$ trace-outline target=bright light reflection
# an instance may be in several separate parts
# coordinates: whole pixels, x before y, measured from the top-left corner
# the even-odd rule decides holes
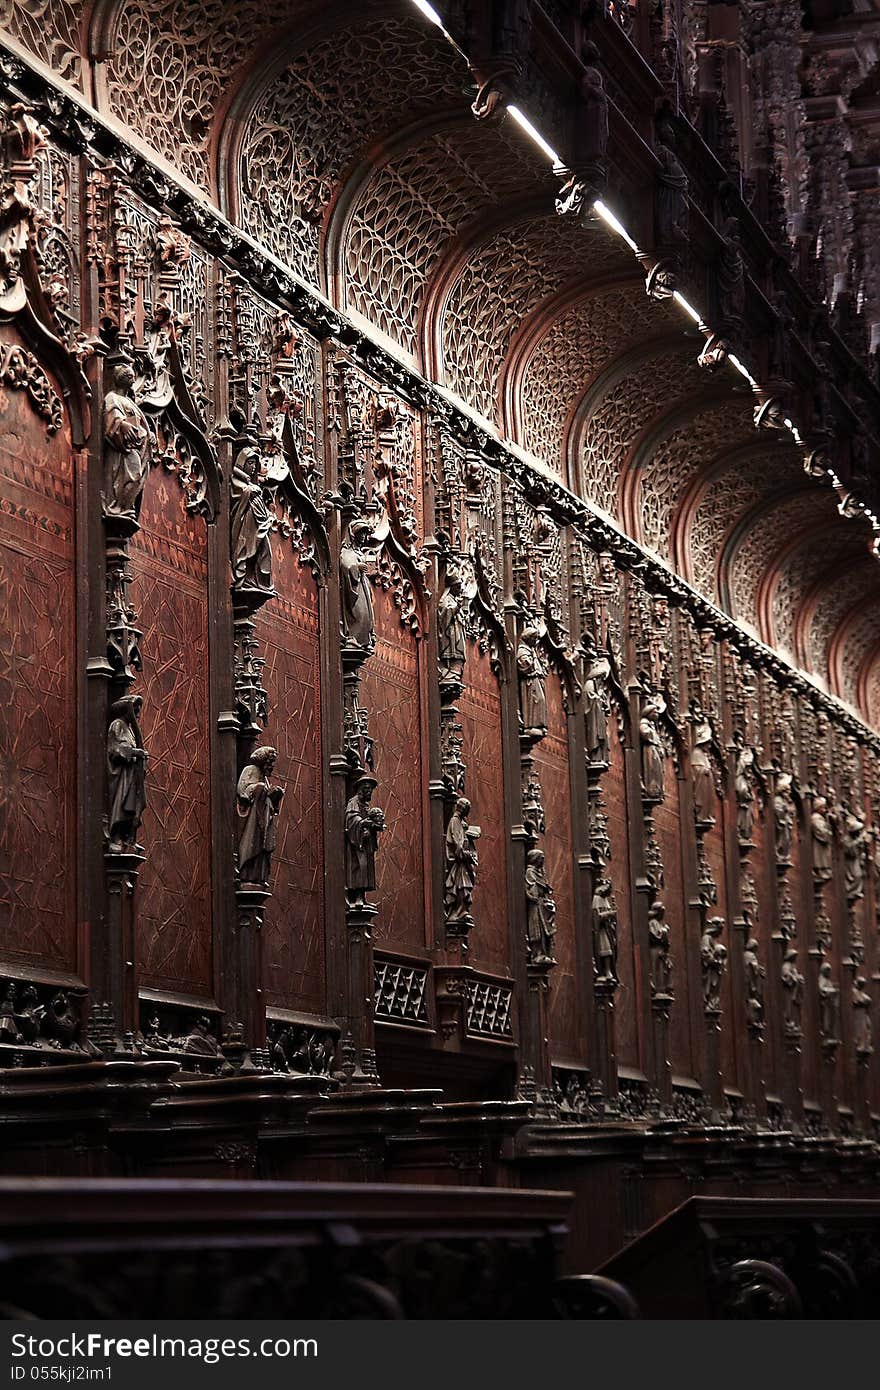
[[[729,354],[728,361],[752,386],[756,385],[755,381],[746,367],[734,354]]]
[[[623,239],[634,252],[638,252],[638,247],[621,223],[602,200],[597,199],[594,203],[593,210],[615,233]]]
[[[516,105],[510,104],[507,108],[508,112],[519,125],[526,132],[552,163],[559,166],[562,162],[559,156],[525,115]]]
[[[414,4],[428,20],[438,28],[443,29],[444,27],[442,19],[432,5],[425,0],[414,0]]]
[[[692,319],[698,325],[701,321],[701,316],[691,304],[683,297],[679,291],[675,290],[673,293],[673,298],[679,305]]]

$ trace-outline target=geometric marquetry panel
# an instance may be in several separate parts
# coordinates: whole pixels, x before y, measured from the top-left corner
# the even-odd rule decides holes
[[[266,660],[261,679],[269,700],[269,718],[265,738],[278,751],[273,781],[284,789],[284,801],[277,823],[277,840],[272,862],[272,897],[266,905],[263,930],[263,969],[268,1005],[319,1013],[325,1010],[325,978],[323,852],[323,816],[317,592],[309,570],[299,568],[288,542],[275,538],[273,579],[278,593],[256,616],[256,637],[260,653]]]
[[[415,635],[403,627],[391,593],[376,586],[373,591],[377,647],[362,668],[359,703],[368,711],[378,785],[372,801],[385,812],[386,829],[380,836],[376,861],[378,914],[372,931],[375,941],[389,947],[422,949],[426,941],[422,795],[423,789],[418,663]]]
[[[178,481],[160,467],[152,469],[145,492],[140,531],[131,541],[131,597],[143,635],[141,646],[143,668],[132,690],[145,699],[140,723],[149,759],[147,766],[147,806],[138,836],[147,853],[137,883],[137,951],[141,985],[205,997],[213,994],[211,919],[211,817],[208,684],[208,628],[206,534],[203,519],[187,514]]]
[[[71,971],[76,967],[75,843],[76,829],[76,664],[73,550],[74,522],[71,453],[65,429],[48,439],[44,424],[30,408],[24,391],[0,390],[0,959]]]

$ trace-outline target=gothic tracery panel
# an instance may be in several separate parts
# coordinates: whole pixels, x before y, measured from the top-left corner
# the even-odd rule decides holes
[[[3,0],[0,4],[0,29],[9,34],[60,77],[80,88],[82,81],[82,63],[80,52],[79,28],[85,6],[82,0]]]
[[[378,168],[361,191],[349,222],[343,255],[347,302],[413,357],[418,356],[418,322],[431,272],[449,239],[482,211],[549,182],[549,174],[505,128],[474,125],[468,112],[468,124],[429,137]]]
[[[748,440],[752,427],[749,405],[734,402],[728,405],[717,405],[695,416],[658,443],[639,470],[633,509],[641,524],[640,539],[645,546],[668,562],[672,561],[671,527],[677,504],[684,489],[695,475],[713,456]]]
[[[693,397],[703,384],[703,379],[689,354],[665,352],[661,357],[647,359],[615,381],[592,404],[580,437],[580,474],[584,497],[611,518],[618,518],[618,486],[623,463],[637,435],[662,410],[671,408],[679,398]]]
[[[318,283],[318,224],[344,170],[382,133],[390,133],[424,113],[462,106],[463,67],[449,45],[419,24],[388,18],[370,18],[303,47],[261,95],[247,119],[242,133],[239,199],[242,225],[312,283]]]
[[[524,367],[519,407],[521,415],[520,443],[558,473],[564,474],[564,461],[561,455],[564,425],[578,393],[601,366],[637,340],[645,331],[646,302],[643,283],[639,280],[633,285],[598,291],[575,303],[557,318],[536,344]],[[653,312],[657,332],[672,321],[672,314],[658,305]]]
[[[554,216],[504,229],[470,254],[449,292],[444,309],[442,327],[442,358],[446,384],[484,416],[495,420],[499,375],[510,340],[525,314],[576,276],[583,275],[586,265],[597,274],[632,270],[612,239],[595,229],[586,230]]]
[[[808,494],[803,489],[795,496],[781,501],[756,518],[748,527],[728,563],[729,587],[732,614],[758,631],[761,624],[757,606],[759,588],[780,545],[780,539],[803,527],[820,524],[825,517],[832,527],[837,513],[828,494],[816,491]]]

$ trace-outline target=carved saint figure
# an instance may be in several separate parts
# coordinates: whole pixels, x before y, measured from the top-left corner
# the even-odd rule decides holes
[[[538,648],[540,634],[536,627],[530,626],[525,628],[521,636],[516,658],[519,681],[520,713],[523,734],[542,738],[547,729],[546,683],[546,666]]]
[[[135,373],[131,365],[123,361],[115,367],[112,374],[113,388],[106,393],[104,401],[104,478],[103,509],[105,517],[137,521],[152,455],[152,433],[146,417],[134,398]]]
[[[340,591],[342,630],[346,645],[371,651],[375,643],[372,592],[368,574],[368,553],[360,548],[370,531],[369,523],[356,521],[351,524],[340,550]]]
[[[724,924],[723,919],[716,917],[707,920],[701,943],[701,964],[703,983],[704,1010],[708,1012],[717,1012],[720,1008],[720,996],[722,979],[726,965],[727,953],[726,948],[718,941]]]
[[[272,517],[266,502],[260,478],[261,456],[259,449],[249,444],[239,451],[233,463],[230,491],[231,506],[230,519],[230,548],[234,589],[255,591],[268,596],[273,594],[271,541]]]
[[[556,908],[551,888],[544,871],[544,851],[533,849],[526,854],[525,885],[527,904],[527,940],[530,962],[534,964],[548,963],[554,961],[553,942],[556,930],[555,919]]]
[[[865,859],[867,844],[867,834],[865,822],[858,816],[852,813],[847,813],[844,825],[843,848],[845,871],[845,884],[847,901],[851,906],[864,897]]]
[[[446,830],[445,843],[445,907],[447,924],[471,925],[472,921],[470,913],[475,886],[478,861],[475,844],[480,835],[479,827],[469,825],[470,801],[461,796],[456,802]]]
[[[818,983],[819,1005],[819,1029],[823,1041],[837,1041],[839,1037],[839,988],[832,977],[832,967],[830,962],[824,961],[820,967]]]
[[[737,326],[742,317],[745,302],[744,289],[744,269],[740,243],[740,226],[738,217],[731,215],[726,217],[720,230],[722,245],[717,264],[717,280],[725,323],[731,327]]]
[[[642,765],[642,786],[645,797],[651,800],[662,801],[664,796],[665,773],[663,744],[658,725],[659,720],[665,710],[665,702],[660,695],[652,695],[644,704],[640,721],[641,761]]]
[[[588,760],[594,764],[607,766],[609,759],[608,723],[611,707],[608,687],[611,676],[611,665],[608,657],[597,651],[591,635],[587,633],[581,638],[581,651],[586,666],[583,683],[585,729]]]
[[[747,1022],[751,1027],[756,1028],[762,1024],[764,1011],[763,984],[766,972],[758,957],[758,940],[751,936],[747,941],[744,950],[744,972],[745,978]]]
[[[792,790],[792,778],[790,774],[782,773],[777,775],[773,801],[776,857],[779,864],[786,865],[790,863],[793,841],[793,830],[795,817]]]
[[[441,686],[448,684],[458,685],[462,682],[466,653],[466,631],[463,615],[467,602],[463,592],[462,577],[458,571],[450,569],[446,579],[446,586],[438,604],[437,617],[439,676]]]
[[[240,882],[259,885],[267,884],[270,876],[271,860],[276,838],[276,822],[283,796],[283,788],[272,786],[270,780],[277,756],[274,747],[259,747],[254,750],[239,779],[237,790],[237,812],[244,822],[239,840],[238,853]]]
[[[783,1011],[784,1024],[787,1032],[800,1033],[801,1009],[803,998],[804,977],[800,973],[797,967],[797,951],[790,947],[785,954],[781,970],[781,979],[784,992]]]
[[[107,752],[109,802],[108,819],[109,851],[122,852],[135,848],[138,830],[147,801],[145,784],[147,757],[138,721],[143,705],[141,696],[126,695],[115,702],[110,709],[111,720],[108,731]]]
[[[345,815],[346,857],[346,888],[353,902],[362,902],[365,892],[374,891],[376,886],[375,861],[379,835],[385,828],[385,818],[381,809],[371,805],[371,797],[377,783],[375,778],[369,775],[361,775],[355,784],[353,794],[347,803]]]
[[[688,203],[688,178],[673,148],[675,136],[671,126],[665,122],[659,127],[656,154],[660,165],[655,203],[656,239],[658,249],[665,251],[682,249],[687,239],[689,214]]]
[[[855,1013],[854,1028],[854,1045],[857,1053],[866,1056],[873,1052],[872,1028],[872,1019],[871,1015],[872,999],[866,988],[867,981],[864,976],[858,976],[854,982],[852,997],[853,1008]]]
[[[691,756],[691,769],[695,818],[698,824],[709,824],[713,822],[714,788],[710,751],[713,740],[712,726],[708,720],[700,719],[695,728],[693,750]]]
[[[828,800],[822,795],[815,797],[811,818],[811,830],[813,845],[813,878],[818,885],[826,883],[832,878],[832,862],[833,834],[831,821],[828,812]]]
[[[601,878],[596,882],[592,904],[592,924],[595,979],[599,982],[614,984],[618,982],[616,969],[617,959],[617,920],[616,911],[612,899],[612,885],[609,879]]]
[[[671,991],[671,979],[673,967],[671,952],[671,937],[669,924],[665,921],[665,906],[658,900],[653,902],[649,910],[648,924],[649,929],[650,971],[650,982],[653,995],[669,995]]]
[[[751,746],[745,745],[738,748],[735,772],[735,793],[737,809],[737,818],[738,840],[741,845],[751,845],[754,814],[754,787],[753,782],[754,774],[755,752]]]

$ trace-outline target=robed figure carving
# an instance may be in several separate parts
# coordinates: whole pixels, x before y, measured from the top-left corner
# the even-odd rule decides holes
[[[804,978],[797,968],[797,951],[790,947],[785,954],[781,970],[781,979],[784,992],[783,1005],[783,1016],[786,1033],[799,1034],[801,1025],[801,1010],[803,998]]]
[[[470,803],[466,797],[457,798],[445,835],[445,909],[447,926],[472,926],[471,908],[476,881],[478,862],[475,842],[480,836],[480,828],[469,824]]]
[[[640,721],[640,732],[643,792],[646,798],[653,801],[662,801],[664,797],[665,785],[664,750],[658,724],[660,718],[665,710],[665,701],[658,695],[650,697],[644,704]]]
[[[872,1020],[871,1015],[872,999],[866,988],[867,982],[865,976],[858,976],[853,983],[852,1002],[854,1013],[854,1040],[856,1052],[865,1058],[873,1052]]]
[[[745,745],[738,748],[735,772],[735,791],[737,810],[737,822],[738,840],[741,845],[750,845],[752,841],[754,810],[754,774],[755,752],[751,746]]]
[[[527,941],[530,964],[549,964],[554,960],[553,943],[556,931],[555,919],[556,907],[551,888],[544,870],[544,852],[538,849],[532,849],[526,854],[525,885],[527,905]]]
[[[839,988],[832,977],[832,967],[830,962],[824,961],[820,967],[818,983],[819,1005],[819,1031],[823,1042],[835,1042],[839,1040]]]
[[[340,554],[340,595],[342,632],[346,646],[362,649],[367,652],[372,650],[375,642],[374,627],[374,612],[371,587],[368,575],[368,554],[362,547],[371,530],[367,522],[353,522],[341,545]]]
[[[828,802],[824,796],[817,796],[813,804],[811,819],[811,831],[813,843],[813,876],[817,884],[827,883],[832,876],[833,830],[828,812]]]
[[[143,705],[141,696],[127,695],[116,701],[110,708],[111,721],[108,729],[107,752],[109,805],[108,816],[109,848],[111,852],[124,852],[135,848],[138,831],[147,802],[145,785],[147,757],[138,721]]]
[[[843,844],[845,885],[847,901],[851,906],[863,898],[864,894],[865,864],[865,857],[867,845],[867,833],[864,821],[850,811],[846,816],[844,825]]]
[[[233,589],[268,597],[273,595],[271,541],[272,517],[267,504],[260,479],[261,457],[259,449],[250,444],[240,450],[234,461],[230,486],[231,507],[230,520],[230,546],[233,582]]]
[[[237,791],[237,809],[239,817],[244,821],[238,845],[239,879],[241,883],[260,885],[268,884],[271,866],[271,859],[276,840],[276,822],[283,795],[282,788],[272,786],[270,780],[276,762],[276,750],[270,747],[261,747],[254,750],[239,779]]]
[[[546,678],[547,669],[538,647],[540,634],[536,627],[528,626],[522,632],[516,658],[519,683],[521,730],[526,735],[538,738],[543,737],[547,730]]]
[[[373,791],[378,782],[371,775],[362,775],[355,784],[354,791],[347,804],[345,814],[346,862],[346,888],[350,898],[356,902],[363,902],[365,892],[375,891],[376,886],[375,859],[379,835],[385,828],[384,814],[381,809],[370,804]]]
[[[701,718],[695,728],[694,745],[691,757],[691,767],[694,813],[697,824],[713,824],[714,818],[712,814],[715,796],[710,751],[713,741],[713,733],[710,721]]]
[[[671,952],[671,936],[669,924],[665,921],[665,906],[658,900],[653,903],[649,910],[649,933],[650,983],[653,994],[667,996],[671,991],[673,964]]]
[[[786,865],[790,863],[793,844],[793,833],[795,816],[792,792],[792,778],[790,774],[780,773],[777,777],[773,803],[776,857],[779,864]]]
[[[727,949],[719,940],[723,925],[723,918],[711,918],[706,924],[701,943],[701,967],[702,971],[704,1011],[708,1012],[720,1012],[721,987],[727,960]]]
[[[763,1022],[764,1006],[764,980],[766,972],[758,957],[758,940],[751,936],[747,941],[744,950],[744,971],[745,979],[747,1023],[754,1029],[759,1029]]]
[[[585,666],[583,685],[585,732],[588,759],[591,764],[607,766],[609,761],[608,723],[611,710],[609,687],[612,674],[611,662],[607,655],[598,651],[590,634],[586,633],[581,637],[580,650]]]
[[[438,604],[437,614],[439,677],[441,687],[450,685],[458,686],[462,683],[466,654],[466,629],[463,615],[467,600],[463,592],[462,578],[458,571],[452,570],[447,574],[446,586]]]
[[[612,885],[609,879],[599,879],[596,884],[592,904],[592,924],[595,980],[607,984],[617,984],[617,920],[616,911],[612,899]]]
[[[114,368],[112,376],[113,388],[106,393],[104,401],[104,478],[103,509],[105,517],[136,522],[139,515],[143,492],[152,457],[152,433],[146,416],[134,398],[135,373],[130,363],[120,363]]]

